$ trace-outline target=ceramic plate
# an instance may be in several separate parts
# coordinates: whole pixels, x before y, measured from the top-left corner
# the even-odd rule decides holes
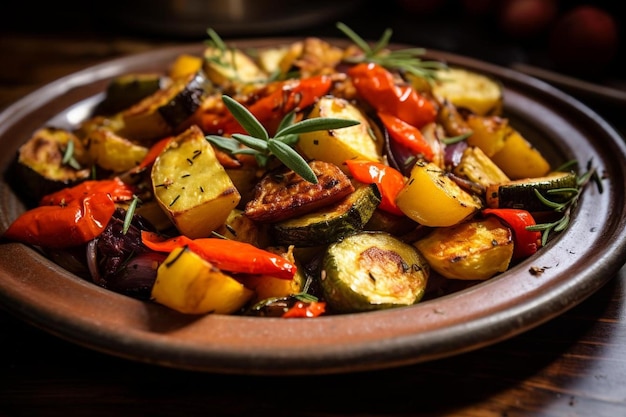
[[[549,320],[581,302],[615,276],[626,259],[626,171],[626,153],[624,141],[613,128],[589,108],[545,83],[516,72],[472,59],[431,50],[427,56],[482,72],[500,79],[505,88],[505,112],[513,124],[556,165],[567,160],[592,161],[605,176],[603,193],[589,186],[576,209],[570,226],[538,253],[502,275],[459,292],[412,306],[384,311],[307,319],[287,319],[208,315],[196,318],[179,314],[160,306],[107,291],[70,273],[23,244],[0,243],[0,306],[26,321],[64,339],[95,350],[138,361],[183,369],[234,374],[304,374],[349,372],[394,367],[451,356],[505,340]],[[178,46],[114,60],[62,78],[23,98],[0,114],[1,171],[5,170],[17,149],[37,128],[47,124],[70,127],[85,117],[95,105],[112,77],[128,72],[165,70],[180,53],[201,53],[202,45]],[[4,231],[24,208],[4,181],[0,185],[0,230]],[[290,39],[237,41],[237,46],[266,46]],[[536,267],[543,273],[530,273]]]

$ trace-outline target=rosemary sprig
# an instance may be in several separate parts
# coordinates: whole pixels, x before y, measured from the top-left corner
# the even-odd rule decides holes
[[[471,136],[474,133],[470,131],[463,134],[451,137],[442,138],[440,141],[444,144],[447,145],[451,145],[462,141],[466,139]]]
[[[127,234],[128,231],[130,227],[134,214],[136,210],[137,206],[141,201],[138,196],[134,195],[133,194],[133,198],[130,203],[125,215],[123,226],[123,230],[122,231],[124,235]]]
[[[338,22],[336,26],[341,31],[363,52],[363,56],[354,56],[345,58],[345,61],[353,64],[365,62],[370,62],[378,64],[386,68],[399,70],[428,80],[433,81],[437,79],[437,70],[448,68],[445,63],[438,61],[426,61],[421,58],[426,52],[424,48],[408,48],[391,50],[387,48],[392,35],[392,29],[388,28],[384,31],[381,37],[373,47],[349,27],[342,22]]]
[[[281,121],[274,137],[270,137],[266,129],[245,106],[228,96],[223,94],[222,99],[227,108],[248,134],[233,134],[231,138],[215,135],[207,135],[206,139],[219,148],[232,154],[247,154],[254,155],[259,166],[265,167],[272,156],[276,158],[307,181],[316,184],[318,181],[316,176],[306,161],[292,146],[298,142],[298,134],[323,130],[339,129],[356,125],[361,122],[346,119],[330,118],[318,118],[306,119],[293,124],[295,113],[289,112]],[[247,147],[241,148],[237,142]]]
[[[592,164],[592,159],[587,162],[587,171],[582,175],[577,178],[577,186],[574,188],[561,188],[548,190],[546,194],[558,195],[562,196],[565,195],[570,197],[561,202],[556,202],[543,195],[535,189],[534,192],[538,199],[547,207],[558,213],[562,213],[562,216],[553,222],[540,223],[533,226],[528,226],[527,230],[543,232],[541,241],[542,246],[546,244],[550,235],[556,232],[560,232],[566,229],[569,225],[571,218],[572,211],[576,206],[586,186],[591,182],[595,184],[599,192],[603,193],[603,188],[600,177],[596,169]],[[558,170],[564,170],[565,168],[576,164],[576,161],[570,161]]]
[[[74,169],[78,171],[81,167],[77,160],[75,159],[74,154],[75,145],[73,140],[69,140],[63,154],[62,161],[62,165],[68,165]]]

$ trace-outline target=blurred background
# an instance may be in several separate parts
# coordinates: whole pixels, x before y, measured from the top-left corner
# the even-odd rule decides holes
[[[291,0],[130,0],[88,1],[68,0],[38,4],[14,2],[12,13],[2,13],[0,28],[0,53],[4,60],[0,68],[0,107],[4,107],[39,86],[81,68],[115,57],[175,43],[207,40],[206,29],[211,26],[225,39],[282,36],[306,36],[343,37],[334,24],[341,20],[367,40],[377,40],[386,28],[393,28],[393,42],[446,51],[473,57],[503,66],[512,67],[545,79],[581,99],[614,120],[621,120],[621,111],[626,108],[626,68],[624,62],[624,16],[619,2],[604,0],[340,0],[295,1]]]

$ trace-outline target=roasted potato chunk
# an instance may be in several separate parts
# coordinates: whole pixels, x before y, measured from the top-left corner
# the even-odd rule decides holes
[[[198,127],[194,125],[174,139],[155,161],[152,170],[153,191],[159,204],[180,232],[192,238],[206,237],[223,223],[242,198],[222,165],[218,162],[213,148]]]

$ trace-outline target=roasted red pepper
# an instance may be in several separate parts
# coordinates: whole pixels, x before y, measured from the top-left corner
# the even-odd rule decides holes
[[[397,206],[395,201],[398,194],[405,184],[405,177],[397,170],[391,167],[378,162],[363,160],[347,160],[345,162],[349,169],[352,177],[359,182],[366,184],[371,184],[373,183],[377,185],[382,197],[379,207],[380,209],[396,215],[405,215]]]
[[[328,93],[332,85],[332,78],[326,74],[302,79],[294,79],[281,82],[280,86],[267,95],[261,98],[249,106],[248,110],[266,127],[271,134],[285,115],[290,112],[303,109],[311,105],[319,98]],[[224,135],[229,135],[235,133],[246,133],[240,124],[231,114],[225,116],[208,115],[203,123],[203,127],[206,132],[214,132]]]
[[[161,139],[151,146],[148,152],[141,162],[135,167],[132,171],[136,173],[142,171],[153,164],[157,158],[170,143],[173,139],[173,137],[168,137]]]
[[[421,128],[427,124],[435,121],[437,114],[437,110],[434,104],[427,98],[421,95],[409,85],[400,85],[396,84],[393,74],[380,65],[372,63],[362,63],[350,68],[347,73],[351,78],[358,94],[378,112],[392,115],[417,128]]]
[[[541,232],[528,230],[527,227],[532,226],[536,224],[535,220],[531,213],[525,210],[505,208],[499,209],[488,209],[482,210],[483,215],[495,215],[510,227],[514,236],[514,248],[513,259],[522,259],[536,253],[541,244]]]
[[[419,129],[390,114],[382,113],[379,112],[378,115],[390,135],[391,139],[408,149],[416,155],[421,155],[425,160],[432,161],[434,157],[434,153],[432,148],[426,140]]]
[[[84,181],[77,185],[62,189],[58,191],[47,195],[42,198],[39,203],[40,206],[49,205],[62,205],[74,200],[79,200],[95,194],[106,194],[110,196],[112,200],[116,202],[123,201],[127,201],[133,199],[134,191],[132,187],[116,177],[112,179],[96,180],[90,180]]]
[[[142,240],[143,244],[154,251],[169,252],[176,248],[186,246],[192,251],[218,268],[229,272],[268,275],[282,279],[293,279],[297,269],[295,265],[279,255],[264,250],[247,243],[227,239],[215,238],[204,238],[192,239],[182,235],[167,239],[163,239],[160,235],[142,230]]]
[[[132,200],[134,193],[132,187],[126,184],[118,178],[102,180],[91,180],[85,181],[75,186],[66,188],[42,197],[39,206],[23,213],[12,223],[3,236],[8,239],[46,248],[66,248],[86,243],[101,234],[106,227],[116,209],[115,202]]]
[[[86,243],[101,234],[105,229],[115,210],[115,204],[110,195],[105,193],[96,193],[79,198],[73,199],[57,205],[47,205],[36,207],[21,214],[9,227],[4,234],[4,238],[35,246],[58,249],[76,246]]]
[[[310,318],[317,317],[321,315],[325,312],[326,302],[314,301],[306,302],[302,301],[298,301],[281,316],[284,318]]]

